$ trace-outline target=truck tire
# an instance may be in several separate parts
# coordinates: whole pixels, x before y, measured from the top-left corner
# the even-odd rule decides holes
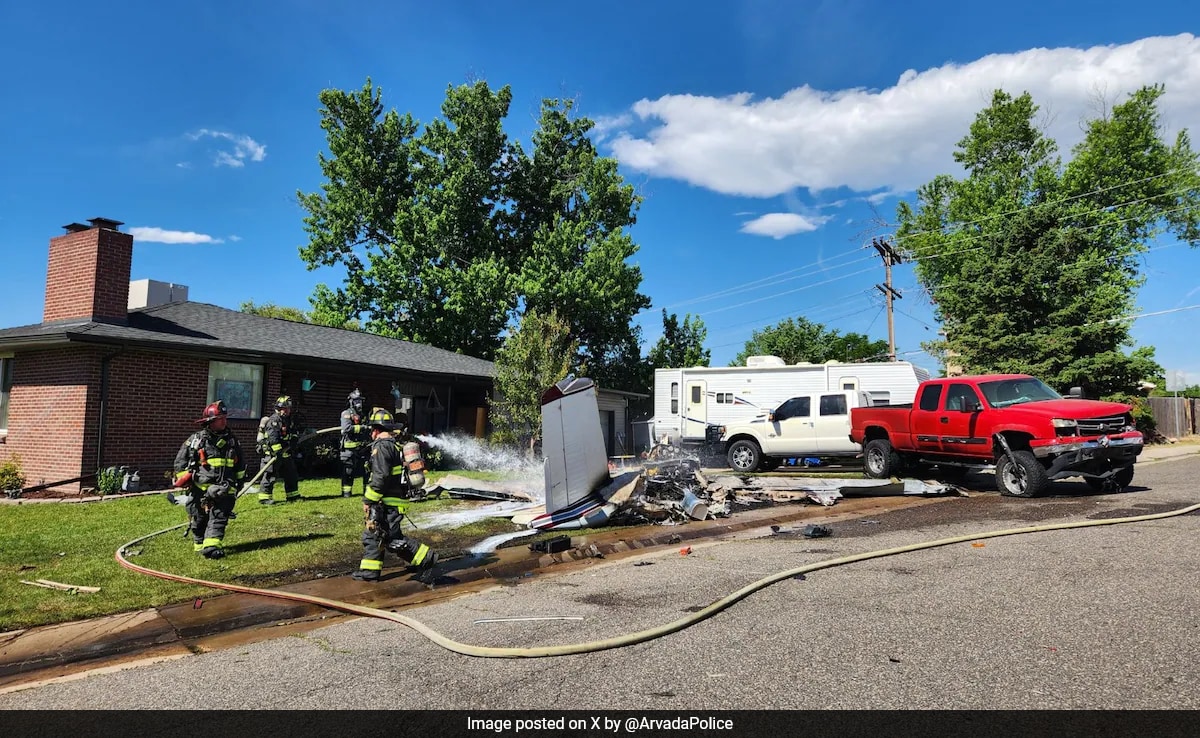
[[[741,439],[731,444],[727,452],[727,460],[730,467],[735,471],[743,473],[749,473],[757,470],[762,459],[761,450],[756,442],[751,440]]]
[[[868,478],[883,479],[892,477],[901,465],[901,458],[887,439],[873,439],[864,446],[864,473]]]
[[[1044,494],[1050,483],[1045,470],[1032,452],[1025,450],[1016,450],[1012,453],[1016,458],[1016,466],[1006,453],[1001,455],[996,465],[995,476],[998,490],[1004,495],[1025,498],[1035,497]]]
[[[1133,480],[1134,474],[1134,467],[1132,464],[1119,470],[1106,480],[1091,478],[1084,478],[1090,488],[1097,491],[1120,491],[1129,486]]]

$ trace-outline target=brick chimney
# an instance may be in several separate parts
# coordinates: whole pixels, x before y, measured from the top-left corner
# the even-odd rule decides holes
[[[43,323],[70,320],[86,320],[126,324],[132,258],[133,236],[118,230],[121,222],[104,218],[91,218],[88,225],[73,223],[63,226],[67,233],[50,239]]]

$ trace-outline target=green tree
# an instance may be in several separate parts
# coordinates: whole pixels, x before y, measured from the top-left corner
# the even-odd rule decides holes
[[[880,360],[887,357],[889,343],[885,340],[872,341],[865,335],[854,333],[842,334],[836,330],[828,330],[824,325],[799,317],[786,319],[775,325],[754,331],[742,350],[732,361],[730,366],[744,366],[748,357],[755,355],[772,355],[780,357],[787,365],[802,362],[821,363],[832,360],[848,362],[859,360]]]
[[[321,117],[331,156],[318,156],[324,179],[321,193],[298,194],[310,243],[299,252],[310,269],[341,264],[346,270],[345,284],[333,290],[321,284],[313,304],[335,315],[366,316],[368,330],[491,360],[501,344],[503,329],[529,311],[557,311],[577,339],[579,368],[603,386],[624,387],[640,377],[639,333],[631,319],[650,302],[640,291],[641,270],[627,261],[639,250],[624,229],[633,224],[640,200],[620,176],[615,160],[600,157],[588,135],[594,123],[573,115],[571,102],[544,99],[530,154],[503,131],[512,96],[508,86],[493,91],[484,81],[448,88],[441,116],[422,128],[411,116],[383,110],[381,91],[368,80],[360,91],[325,90],[320,93]]]
[[[362,330],[355,320],[324,310],[319,307],[310,312],[306,312],[298,308],[287,306],[279,306],[269,302],[256,305],[252,300],[243,302],[239,307],[240,311],[261,316],[286,320],[294,322],[307,323],[341,328],[349,330]]]
[[[663,334],[648,354],[647,362],[653,369],[709,366],[711,355],[710,350],[704,348],[707,331],[701,318],[687,313],[681,325],[675,313],[669,314],[663,308]]]
[[[926,350],[945,359],[948,350],[967,372],[1029,372],[1062,389],[1078,385],[1099,397],[1134,392],[1139,381],[1160,372],[1151,346],[1124,351],[1133,345],[1129,321],[1137,288],[1142,284],[1137,258],[1149,240],[1168,230],[1195,245],[1200,239],[1200,194],[1197,161],[1184,131],[1171,146],[1162,139],[1156,103],[1163,88],[1147,86],[1086,124],[1086,134],[1064,166],[1054,141],[1046,137],[1036,124],[1038,109],[1028,92],[1016,98],[998,89],[958,145],[954,157],[967,173],[961,180],[942,174],[918,189],[916,206],[900,203],[898,242],[917,262],[916,273],[945,328],[946,339],[922,344]]]
[[[493,440],[499,443],[516,443],[528,441],[532,445],[541,438],[541,394],[569,374],[579,343],[572,337],[570,326],[553,310],[544,316],[535,310],[526,312],[517,330],[508,336],[496,355],[495,397],[488,400],[492,408]]]

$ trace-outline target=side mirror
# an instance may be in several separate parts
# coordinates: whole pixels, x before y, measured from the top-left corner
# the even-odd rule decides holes
[[[1072,386],[1067,394],[1067,398],[1072,399],[1084,399],[1083,390],[1081,386]]]
[[[961,412],[966,413],[972,413],[981,411],[982,409],[981,403],[977,401],[967,401],[963,404]]]
[[[770,411],[767,415],[767,421],[770,422],[776,422],[776,417],[774,412]]]

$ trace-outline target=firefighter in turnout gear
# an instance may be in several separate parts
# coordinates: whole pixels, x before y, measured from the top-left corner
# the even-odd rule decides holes
[[[210,559],[224,557],[223,540],[228,521],[231,517],[237,495],[243,486],[245,475],[245,462],[239,442],[227,427],[228,412],[224,402],[219,400],[205,407],[201,418],[195,422],[205,427],[190,436],[179,449],[174,462],[174,487],[187,489],[190,499],[186,504],[195,551]]]
[[[260,504],[268,505],[274,504],[273,494],[276,481],[282,476],[286,501],[299,500],[301,496],[298,491],[298,474],[294,456],[296,449],[296,435],[291,422],[292,399],[285,395],[278,398],[275,404],[275,412],[261,423],[259,433],[258,450],[262,457],[262,464],[266,465],[273,456],[276,461],[263,473],[260,489],[257,496]]]
[[[364,550],[359,569],[351,576],[361,581],[379,581],[381,574],[385,550],[394,553],[411,566],[417,568],[423,577],[428,575],[438,560],[438,555],[426,545],[406,537],[401,530],[401,523],[407,508],[407,500],[415,488],[424,484],[424,465],[419,446],[415,441],[400,447],[392,431],[396,429],[392,414],[381,408],[373,408],[369,420],[372,440],[369,457],[369,487],[364,494],[365,529],[362,538]]]
[[[348,408],[342,411],[340,418],[341,441],[340,450],[340,459],[342,466],[341,487],[342,497],[351,497],[353,483],[356,478],[362,478],[364,494],[368,487],[368,476],[366,470],[366,462],[371,442],[370,429],[364,409],[364,399],[360,391],[356,388],[348,396]]]

